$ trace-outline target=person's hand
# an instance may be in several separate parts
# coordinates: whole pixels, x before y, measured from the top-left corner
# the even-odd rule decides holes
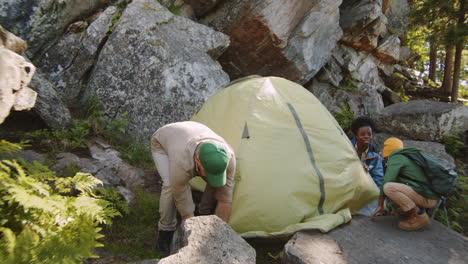
[[[382,216],[386,214],[386,212],[383,207],[384,206],[378,206],[374,212],[370,215],[370,219],[372,220],[375,216]]]

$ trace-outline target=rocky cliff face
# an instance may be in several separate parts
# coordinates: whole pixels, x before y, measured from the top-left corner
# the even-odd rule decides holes
[[[320,0],[316,1],[289,0],[285,1],[225,1],[213,12],[204,18],[202,22],[229,35],[232,43],[219,60],[223,67],[229,74],[231,78],[238,78],[248,75],[257,74],[265,76],[276,75],[302,84],[310,80],[330,58],[331,52],[342,35],[342,31],[339,25],[339,10],[340,0]]]
[[[53,42],[57,40],[70,23],[82,17],[91,15],[96,9],[105,5],[109,1],[103,0],[62,0],[58,1],[48,0],[7,0],[0,3],[0,24],[15,34],[27,41],[29,45],[27,53],[30,58],[34,59],[40,56]]]
[[[195,113],[203,102],[234,79],[252,74],[280,76],[301,84],[317,96],[333,114],[347,104],[354,115],[377,115],[384,110],[384,101],[394,103],[400,99],[393,93],[395,72],[408,72],[403,65],[410,55],[407,48],[401,46],[400,37],[404,32],[409,9],[406,0],[383,1],[379,0],[267,0],[202,1],[198,0],[158,1],[150,0],[116,1],[117,5],[109,5],[109,1],[49,0],[26,0],[22,1],[3,1],[0,5],[0,24],[27,40],[30,48],[26,52],[36,63],[41,73],[33,83],[35,91],[49,91],[53,99],[48,101],[44,95],[35,110],[53,129],[67,127],[70,121],[68,108],[97,99],[103,107],[105,116],[109,120],[125,118],[131,122],[126,133],[145,143],[153,131],[166,123],[185,120]],[[175,3],[179,4],[185,17],[172,14],[165,6]],[[441,133],[436,132],[433,137],[413,138],[440,142]],[[52,111],[58,105],[64,110]]]

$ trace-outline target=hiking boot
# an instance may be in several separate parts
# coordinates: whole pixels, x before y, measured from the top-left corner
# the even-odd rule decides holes
[[[408,220],[409,217],[413,214],[413,210],[412,210],[405,212],[403,211],[401,207],[399,207],[392,211],[392,215],[394,216],[398,216],[400,220]]]
[[[419,210],[419,211],[415,208],[411,210],[411,214],[406,221],[401,221],[399,224],[399,228],[406,231],[415,231],[420,229],[428,225],[430,221],[428,216],[424,210]]]
[[[170,253],[170,248],[173,236],[175,231],[166,231],[160,230],[158,233],[158,246],[159,250],[163,255],[168,256]]]

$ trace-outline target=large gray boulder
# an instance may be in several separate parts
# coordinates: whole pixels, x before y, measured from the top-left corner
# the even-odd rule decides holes
[[[383,92],[385,89],[385,85],[379,74],[379,69],[381,62],[377,58],[372,55],[360,52],[340,44],[333,52],[333,59],[343,68],[350,78],[356,82],[355,85],[359,91],[373,90],[379,92]],[[340,85],[344,85],[341,82]]]
[[[396,64],[400,59],[400,40],[397,34],[389,35],[387,27],[388,21],[384,13],[386,6],[382,6],[382,1],[386,4],[392,1],[386,1],[378,0],[374,1],[362,0],[349,0],[343,2],[340,8],[340,25],[343,29],[344,33],[340,43],[349,46],[358,51],[364,51],[371,54],[385,64]]]
[[[0,153],[0,159],[22,159],[27,162],[30,163],[39,162],[37,163],[43,164],[46,160],[46,158],[44,154],[39,153],[32,150],[22,150],[17,152],[11,153]]]
[[[347,105],[355,117],[365,115],[369,115],[380,112],[383,107],[382,98],[378,92],[372,90],[362,91],[353,91],[337,88],[328,83],[319,81],[314,79],[312,83],[306,88],[312,92],[323,105],[333,114],[335,114],[343,110],[343,105]]]
[[[389,88],[386,88],[382,93],[382,97],[385,105],[395,104],[397,103],[401,103],[402,100],[400,95]]]
[[[400,48],[400,52],[399,59],[400,61],[405,62],[412,56],[412,52],[410,48],[406,46],[401,46]]]
[[[209,264],[219,264],[223,263],[230,264],[252,264],[256,263],[256,251],[244,240],[228,225],[218,217],[214,215],[209,216],[200,216],[190,218],[182,222],[174,235],[171,247],[171,255],[160,260],[158,264],[196,264],[200,263]]]
[[[130,205],[134,203],[135,199],[135,194],[130,190],[122,186],[117,186],[116,190],[119,195]]]
[[[152,133],[161,126],[168,123],[189,119],[209,97],[229,83],[229,77],[215,60],[229,44],[228,36],[182,17],[176,16],[155,1],[145,0],[135,0],[127,6],[108,40],[102,49],[89,81],[85,95],[88,101],[93,95],[102,103],[105,117],[109,119],[120,119],[124,118],[131,121],[126,133],[136,138],[141,142],[146,143]]]
[[[55,84],[56,90],[59,95],[67,105],[74,103],[77,99],[82,88],[83,82],[87,81],[88,75],[94,65],[100,47],[104,42],[112,24],[112,18],[117,14],[118,9],[112,5],[99,15],[99,17],[88,26],[85,21],[78,21],[70,26],[68,32],[63,35],[56,44],[49,49],[44,55],[39,63],[42,72],[47,75],[48,79]],[[80,25],[84,28],[80,31],[76,32],[73,28],[79,28]]]
[[[383,144],[385,140],[391,137],[396,137],[403,141],[405,148],[417,148],[429,154],[433,157],[440,161],[445,167],[450,168],[455,168],[456,166],[454,158],[449,154],[445,151],[445,145],[435,142],[423,141],[411,140],[405,137],[397,136],[384,133],[378,133],[373,136],[373,144],[375,148],[378,152],[381,152],[383,148]]]
[[[33,107],[36,101],[37,93],[29,88],[27,86],[31,80],[35,71],[34,65],[30,63],[23,57],[1,45],[0,47],[0,123],[2,123],[9,114],[12,109],[19,111],[29,109]]]
[[[31,80],[36,70],[35,66],[22,56],[22,53],[26,47],[25,41],[0,26],[0,125],[9,114],[11,109],[19,111],[29,109],[33,107],[36,101],[37,93],[27,87]]]
[[[142,169],[131,166],[120,158],[120,153],[109,147],[104,146],[101,144],[95,144],[88,147],[92,158],[83,158],[71,153],[59,153],[56,157],[57,162],[50,168],[58,173],[57,174],[62,175],[66,169],[73,166],[78,168],[82,172],[93,174],[97,178],[103,182],[104,186],[111,186],[124,185],[119,189],[123,193],[127,193],[127,190],[121,188],[125,187],[129,188],[137,186],[142,187],[145,185],[145,173]],[[130,196],[126,194],[127,199],[130,200]]]
[[[374,118],[380,131],[392,134],[401,135],[414,140],[442,142],[445,136],[450,134],[458,130],[463,131],[468,130],[468,107],[461,104],[446,103],[426,100],[420,100],[418,101],[413,101],[391,105],[383,109],[381,114],[375,115]]]
[[[38,71],[34,76],[31,81],[30,86],[38,94],[36,103],[33,109],[38,115],[51,129],[56,130],[61,130],[73,127],[73,123],[69,109],[65,105],[56,91],[55,85],[48,80],[42,73]]]
[[[379,43],[379,45],[374,52],[374,56],[376,56],[381,61],[385,63],[392,64],[397,63],[400,59],[400,40],[398,36],[396,35],[390,35],[386,37]]]
[[[0,25],[0,46],[2,46],[9,50],[10,50],[20,55],[22,55],[26,49],[27,45],[25,41],[10,32],[6,30]]]
[[[101,145],[97,144],[89,147],[90,152],[92,158],[101,164],[103,164],[104,170],[99,171],[95,176],[100,179],[103,178],[111,179],[109,178],[117,179],[115,185],[121,182],[125,187],[144,186],[144,178],[145,174],[143,170],[132,166],[127,163],[120,158],[120,153],[114,150],[109,147],[104,147]]]
[[[399,230],[397,226],[398,222],[396,218],[391,216],[385,217],[378,217],[373,221],[367,217],[359,216],[353,216],[353,220],[348,224],[333,230],[327,234],[299,232],[285,245],[285,263],[303,264],[338,263],[358,264],[367,263],[392,264],[397,263],[417,263],[438,264],[442,263],[459,264],[465,264],[468,257],[468,239],[435,221],[427,228],[418,232],[410,232]]]
[[[253,0],[246,1],[236,0],[234,1],[223,1],[208,15],[202,21],[206,24],[229,35],[232,43],[226,51],[220,58],[220,63],[233,79],[254,74],[266,76],[271,75],[283,77],[302,84],[310,80],[328,60],[334,47],[343,34],[339,25],[339,6],[342,0],[324,0],[312,1],[290,0],[286,1],[274,0],[267,1]]]
[[[42,154],[34,151],[32,150],[22,150],[18,152],[18,156],[25,160],[26,162],[31,163],[35,162],[35,161],[41,164],[45,164],[43,163],[47,160],[46,159],[45,155]]]
[[[387,32],[386,24],[388,23],[386,16],[382,13],[382,0],[371,1],[367,0],[345,0],[340,7],[340,25],[344,32],[343,37],[340,42],[352,47],[357,50],[361,51],[372,52],[378,45],[379,38],[386,36]]]
[[[292,80],[302,84],[305,83],[315,76],[331,57],[331,53],[337,42],[342,37],[342,31],[339,25],[339,9],[341,1],[319,1],[310,11],[304,19],[298,26],[288,40],[288,44],[284,51],[285,57],[292,61],[294,65],[302,74],[298,80]]]
[[[19,36],[27,41],[29,45],[28,54],[30,58],[35,59],[45,50],[59,37],[71,22],[90,14],[100,7],[110,2],[107,0],[21,0],[5,0],[0,2],[0,24],[10,31]]]
[[[327,63],[317,75],[312,82],[308,83],[307,88],[333,113],[339,112],[343,103],[348,105],[355,116],[368,115],[380,112],[384,107],[382,97],[380,93],[386,89],[385,85],[379,74],[380,61],[372,55],[361,53],[349,47],[342,45],[338,45],[334,50],[330,59]]]

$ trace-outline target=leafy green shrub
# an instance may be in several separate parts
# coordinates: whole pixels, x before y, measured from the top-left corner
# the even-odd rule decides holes
[[[334,116],[336,120],[345,132],[349,130],[351,126],[351,124],[354,119],[354,115],[349,106],[347,103],[342,103],[340,107],[342,109],[341,110],[336,112]]]
[[[80,172],[80,167],[78,165],[74,164],[66,165],[62,172],[64,177],[73,177],[76,173]]]
[[[435,219],[440,222],[448,226],[452,229],[465,235],[468,235],[468,176],[465,170],[458,170],[459,180],[458,191],[458,195],[450,196],[447,201],[445,207],[440,209],[436,212]]]
[[[30,132],[25,134],[24,137],[32,142],[36,148],[38,148],[43,152],[47,152],[52,155],[65,151],[72,151],[87,148],[89,139],[93,137],[104,137],[117,151],[121,152],[121,157],[130,164],[135,166],[152,167],[154,166],[149,148],[138,143],[133,139],[124,133],[130,122],[127,118],[127,113],[121,114],[122,119],[106,120],[103,116],[102,106],[94,95],[81,109],[79,116],[82,119],[73,121],[75,125],[71,130],[52,131],[48,129],[43,129]]]
[[[432,80],[428,78],[424,78],[424,83],[429,86],[433,88],[436,88],[440,86]]]
[[[445,206],[442,210],[438,210],[435,216],[435,219],[445,224],[456,231],[466,235],[468,231],[468,178],[467,171],[463,169],[463,161],[466,157],[462,154],[464,149],[466,147],[462,141],[463,131],[455,131],[444,137],[444,142],[446,151],[455,158],[459,168],[457,171],[459,176],[459,181],[457,195],[450,196]]]
[[[338,88],[341,89],[353,92],[357,92],[358,90],[357,83],[356,85],[356,80],[355,80],[350,76],[345,76],[340,82],[340,83]]]
[[[401,102],[408,102],[410,99],[411,98],[407,96],[404,89],[400,89],[396,91],[395,91],[400,97],[401,98]]]
[[[19,151],[25,147],[26,146],[28,146],[28,142],[26,141],[25,141],[18,143],[12,143],[5,140],[1,140],[0,143],[0,154],[11,154],[15,152]]]
[[[445,148],[448,153],[454,157],[457,157],[465,146],[463,142],[462,141],[462,133],[464,132],[459,131],[455,131],[450,134],[445,136],[444,139]]]
[[[466,99],[468,99],[468,86],[463,86],[465,85],[461,84],[459,86],[459,97]]]
[[[96,97],[92,97],[83,108],[83,118],[86,118],[90,125],[91,133],[96,136],[103,136],[115,149],[121,153],[121,157],[130,164],[134,166],[153,167],[154,165],[149,148],[144,146],[133,139],[129,138],[125,133],[126,129],[131,122],[127,119],[127,113],[121,114],[122,119],[106,120],[103,116],[102,106]]]
[[[32,140],[35,145],[40,147],[50,152],[55,153],[62,151],[69,151],[81,148],[87,148],[87,143],[86,138],[89,134],[90,130],[90,123],[86,120],[75,120],[74,123],[75,126],[69,130],[65,130],[53,131],[46,129],[42,129],[31,132],[25,134],[25,138]]]
[[[407,78],[400,73],[396,72],[392,74],[393,77],[404,80],[407,80]]]
[[[135,142],[129,142],[116,147],[117,151],[121,152],[121,157],[130,164],[136,166],[141,166],[149,168],[154,168],[154,163],[150,151],[142,145]]]
[[[169,11],[175,15],[181,15],[182,11],[181,6],[177,5],[173,3],[171,3],[167,8]]]
[[[110,121],[106,122],[105,127],[106,125],[106,130],[111,131],[116,131],[122,133],[124,133],[126,128],[127,128],[130,123],[130,122],[127,118],[126,120],[128,113],[126,112],[121,115],[122,119],[117,119]]]
[[[45,166],[35,162],[31,164],[24,161],[10,160],[1,160],[0,167],[0,263],[80,263],[82,258],[93,257],[92,249],[102,245],[96,240],[102,237],[98,224],[109,224],[112,217],[120,215],[108,202],[93,194],[92,189],[102,182],[89,174],[77,173],[72,177],[59,178]],[[0,149],[11,148],[7,143],[2,142]]]
[[[115,6],[120,9],[124,9],[129,3],[129,1],[121,1],[117,3],[112,4]]]
[[[121,198],[116,189],[117,188],[111,187],[101,187],[96,190],[96,193],[103,199],[109,202],[110,202],[111,206],[113,207],[123,215],[128,215],[130,212],[130,208],[127,202],[121,199]]]

